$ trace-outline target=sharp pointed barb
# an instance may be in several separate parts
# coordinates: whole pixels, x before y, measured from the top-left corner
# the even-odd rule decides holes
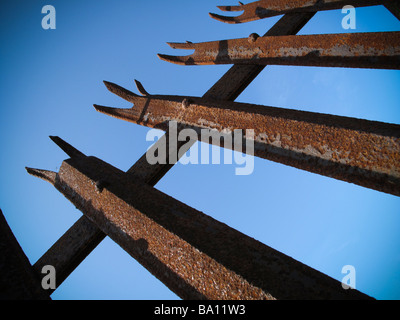
[[[39,178],[49,182],[53,185],[55,185],[57,173],[52,171],[46,170],[37,169],[26,167],[25,166],[26,171],[31,175]]]
[[[128,101],[133,103],[135,102],[135,98],[139,97],[139,96],[128,90],[114,83],[107,81],[103,81],[105,85],[109,91]]]
[[[106,114],[110,114],[111,110],[115,109],[116,108],[102,106],[100,105],[95,104],[93,105],[96,111]]]
[[[95,110],[106,115],[119,119],[130,121],[135,123],[137,122],[137,118],[133,112],[132,114],[132,110],[130,107],[129,109],[121,108],[108,107],[94,104],[93,107],[94,105]]]
[[[135,81],[134,79],[137,88],[141,95],[142,94],[144,96],[148,96],[150,95],[144,88],[140,81],[139,81],[135,79]]]
[[[171,48],[176,49],[185,49],[189,50],[194,49],[194,44],[192,42],[188,41],[184,42],[186,43],[182,43],[168,42],[167,43]]]
[[[237,23],[236,18],[237,17],[232,17],[224,16],[217,14],[213,13],[209,13],[209,16],[214,19],[221,22],[235,24],[233,23]]]
[[[60,138],[56,136],[50,136],[50,139],[55,143],[68,155],[72,158],[86,157],[85,156],[85,154],[84,154],[75,148],[71,145]]]
[[[185,61],[186,57],[175,56],[162,54],[157,54],[158,58],[167,62],[173,63],[181,65],[185,65]]]

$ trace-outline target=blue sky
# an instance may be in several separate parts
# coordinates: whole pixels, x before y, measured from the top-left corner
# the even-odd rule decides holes
[[[156,53],[179,54],[177,50],[170,49],[164,42],[205,41],[245,37],[254,32],[264,34],[280,17],[276,17],[239,25],[224,24],[209,18],[208,11],[219,13],[216,5],[237,4],[229,0],[178,1],[59,1],[7,1],[2,3],[0,26],[1,75],[0,80],[0,206],[15,235],[32,264],[81,216],[80,212],[49,184],[26,174],[25,166],[57,171],[66,156],[47,136],[52,135],[60,136],[86,154],[95,156],[123,170],[127,170],[151,145],[146,139],[147,128],[108,117],[95,111],[92,104],[127,107],[128,103],[109,93],[101,81],[108,80],[135,91],[133,79],[139,79],[150,93],[202,96],[231,66],[201,66],[184,67],[166,63],[157,58]],[[356,270],[356,289],[379,299],[400,299],[400,198],[256,158],[254,173],[248,176],[235,176],[235,165],[176,165],[155,187],[160,190],[268,245],[338,280],[343,279],[342,266],[353,265]],[[268,66],[236,101],[349,116],[400,124],[400,71],[302,67]],[[179,299],[173,293],[110,240],[106,238],[53,294],[52,299]],[[381,6],[356,9],[357,29],[351,32],[400,31],[400,22]],[[340,10],[318,13],[299,34],[349,32],[341,27],[343,15]],[[56,8],[56,30],[43,30],[41,8],[48,3]]]

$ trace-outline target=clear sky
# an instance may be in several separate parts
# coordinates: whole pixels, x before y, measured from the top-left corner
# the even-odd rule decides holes
[[[229,25],[210,19],[208,12],[222,13],[215,6],[237,4],[231,0],[175,1],[117,1],[4,0],[0,13],[0,66],[0,207],[19,242],[32,264],[83,214],[48,183],[28,175],[24,166],[58,171],[66,156],[47,136],[58,135],[86,154],[95,156],[123,170],[127,170],[152,144],[145,139],[148,128],[108,117],[95,111],[92,104],[129,107],[128,103],[108,92],[101,81],[110,81],[135,91],[133,79],[139,79],[150,93],[202,96],[231,66],[177,66],[157,59],[156,53],[179,54],[164,42],[196,42],[246,37],[253,32],[264,34],[280,17],[271,18],[239,25]],[[235,176],[235,165],[177,165],[157,184],[156,188],[254,238],[340,281],[345,276],[341,272],[344,265],[354,265],[356,272],[356,289],[379,299],[400,299],[400,198],[260,159],[255,159],[254,174],[247,176]],[[268,66],[236,101],[341,115],[400,124],[400,71],[302,67]],[[179,299],[174,294],[107,237],[53,294],[52,299]],[[400,22],[382,6],[356,9],[356,32],[400,31]],[[340,26],[344,15],[339,10],[318,13],[302,30],[301,34],[349,32]],[[41,28],[42,7],[49,4],[56,8],[56,30],[45,30]]]

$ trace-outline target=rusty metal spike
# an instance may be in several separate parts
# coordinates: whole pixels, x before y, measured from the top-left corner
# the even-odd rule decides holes
[[[135,122],[139,122],[140,112],[139,112],[134,108],[130,109],[126,109],[110,107],[95,104],[93,105],[95,109],[95,110],[99,112],[110,116],[118,119],[130,121]]]
[[[185,56],[174,56],[159,54],[160,59],[180,65],[242,64],[263,65],[287,65],[358,68],[387,69],[400,69],[400,32],[375,32],[369,33],[328,34],[275,36],[260,37],[252,41],[247,38],[206,42],[193,44],[179,43],[168,43],[172,48],[181,49],[196,49],[193,54]]]
[[[279,15],[287,13],[302,12],[315,12],[319,11],[340,9],[347,5],[351,5],[355,7],[360,7],[378,5],[394,2],[393,1],[371,0],[326,0],[324,1],[316,0],[262,0],[246,4],[239,3],[239,6],[216,6],[222,11],[231,12],[244,11],[241,15],[234,17],[224,16],[212,13],[209,14],[212,18],[225,23],[235,24],[248,22]]]
[[[125,100],[129,102],[134,103],[136,102],[136,98],[140,97],[140,96],[116,84],[108,81],[103,81],[108,90],[113,93],[117,95]]]
[[[98,159],[91,157],[77,159],[69,159],[63,162],[59,175],[60,179],[56,188],[106,234],[168,287],[183,299],[292,299],[300,297],[307,299],[373,299],[357,290],[343,290],[340,282],[311,268],[202,213],[143,183],[135,182],[125,173]],[[96,182],[104,176],[111,187],[100,192],[96,188]]]
[[[68,155],[72,158],[77,157],[86,157],[86,155],[81,152],[65,141],[57,136],[49,136],[51,140],[55,143]]]
[[[237,22],[238,18],[238,17],[223,16],[215,13],[211,13],[210,11],[209,16],[212,18],[218,21],[231,24],[236,24],[241,22]]]
[[[203,127],[220,133],[231,132],[232,128],[244,130],[254,129],[255,156],[270,160],[319,174],[395,195],[400,196],[400,125],[310,112],[233,102],[215,101],[192,97],[166,96],[153,96],[143,107],[143,109],[121,109],[96,106],[96,110],[120,119],[149,127],[167,130],[169,121],[176,121],[180,127],[193,128],[198,134]],[[190,101],[190,108],[182,108],[184,101]],[[220,145],[220,138],[215,141],[205,142]],[[145,109],[145,121],[142,120]]]
[[[140,81],[139,83],[139,81],[135,79],[134,81],[139,92],[141,94],[144,96],[149,96],[150,94],[146,91],[141,83]]]
[[[35,268],[41,272],[43,265],[53,265],[57,271],[57,283],[62,283],[69,275],[104,238],[105,234],[92,222],[84,215],[83,215],[35,264]],[[233,101],[249,84],[262,70],[263,66],[234,65],[230,70],[206,92],[203,97],[216,99]],[[143,181],[153,187],[168,171],[173,166],[168,163],[156,165],[149,164],[145,153],[127,172],[131,180],[138,181]],[[313,13],[301,13],[293,15],[285,15],[266,33],[270,35],[296,34],[314,15]],[[156,144],[161,145],[167,140],[165,136],[157,141]],[[186,142],[183,143],[187,146]]]
[[[46,170],[37,169],[26,167],[25,166],[26,171],[31,175],[39,178],[49,182],[53,185],[55,185],[56,181],[56,177],[57,173],[52,171]]]

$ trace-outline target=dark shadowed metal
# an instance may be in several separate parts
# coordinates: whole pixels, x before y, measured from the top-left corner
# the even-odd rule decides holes
[[[35,264],[35,269],[40,271],[42,266],[47,264],[57,266],[56,270],[60,270],[57,274],[57,285],[61,284],[69,275],[105,237],[103,232],[85,216],[82,216]],[[242,65],[234,65],[222,76],[220,80],[207,91],[204,97],[208,98],[234,101],[266,66]],[[147,161],[145,153],[127,172],[132,179],[142,181],[153,186],[174,166],[171,163],[150,165]],[[274,35],[295,34],[313,17],[315,13],[301,13],[299,14],[288,14],[283,16],[265,35]],[[169,140],[166,138],[157,140],[155,147],[159,146]],[[140,87],[139,92],[145,95],[149,93]]]
[[[41,275],[41,270],[37,273],[36,273],[11,230],[1,210],[0,211],[0,288],[0,300],[50,300],[49,296],[50,292],[46,292],[41,285],[41,278],[45,275]]]
[[[294,299],[300,297],[306,299],[372,299],[356,290],[344,290],[341,283],[257,241],[202,213],[143,183],[136,183],[124,172],[94,157],[65,159],[56,177],[55,187],[106,234],[174,292],[183,299],[241,299],[247,300]],[[104,181],[103,188],[97,189],[98,181]]]

